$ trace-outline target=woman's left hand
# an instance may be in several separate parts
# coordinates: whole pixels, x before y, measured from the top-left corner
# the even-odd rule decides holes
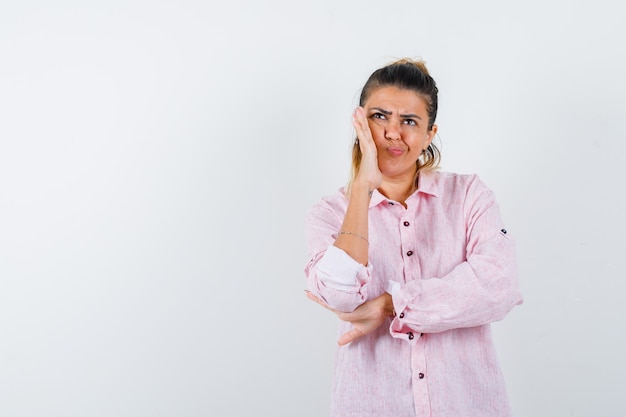
[[[388,293],[384,293],[380,296],[364,303],[351,312],[341,312],[329,307],[326,303],[309,292],[305,291],[307,297],[311,300],[316,302],[322,306],[336,314],[342,321],[350,322],[354,328],[341,336],[338,343],[341,347],[377,329],[387,318],[393,314],[393,309],[392,298]]]

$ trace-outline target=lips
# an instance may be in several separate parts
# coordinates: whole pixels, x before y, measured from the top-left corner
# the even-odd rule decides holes
[[[404,149],[400,148],[387,148],[387,150],[391,155],[395,156],[399,156],[403,154],[404,153]]]

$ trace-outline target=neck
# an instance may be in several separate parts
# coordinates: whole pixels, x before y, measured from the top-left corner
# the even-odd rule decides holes
[[[399,180],[387,178],[384,178],[382,185],[378,189],[383,195],[390,199],[398,202],[402,204],[406,207],[405,201],[417,188],[412,177],[408,182],[406,179]]]

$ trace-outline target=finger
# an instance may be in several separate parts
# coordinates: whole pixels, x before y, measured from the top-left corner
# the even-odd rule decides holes
[[[351,312],[340,312],[337,314],[339,319],[346,322],[352,322],[357,321],[363,319],[363,317],[359,312],[358,307],[357,309]]]
[[[305,291],[305,295],[311,300],[317,303],[323,307],[337,314],[338,312],[329,306],[324,301],[317,297],[313,295],[310,291],[306,290]]]
[[[359,107],[355,111],[353,119],[353,124],[358,133],[364,136],[368,133],[369,129],[369,125],[367,123],[363,109]]]
[[[343,346],[363,336],[364,334],[359,330],[355,328],[343,334],[338,341],[338,346]]]
[[[306,290],[305,289],[305,294],[307,298],[313,301],[318,303],[318,304],[326,306],[326,304],[319,298],[313,295],[310,291]]]
[[[373,141],[367,120],[365,116],[364,108],[360,107],[357,107],[354,112],[353,117],[353,125],[355,129],[360,142],[364,141],[368,144]]]

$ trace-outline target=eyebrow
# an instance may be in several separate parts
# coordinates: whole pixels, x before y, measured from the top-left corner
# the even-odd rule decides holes
[[[415,114],[400,114],[400,117],[403,118],[416,118],[420,120],[422,120],[423,119],[419,116]],[[386,115],[390,115],[393,113],[392,112],[381,108],[375,107],[370,110],[375,110]]]

